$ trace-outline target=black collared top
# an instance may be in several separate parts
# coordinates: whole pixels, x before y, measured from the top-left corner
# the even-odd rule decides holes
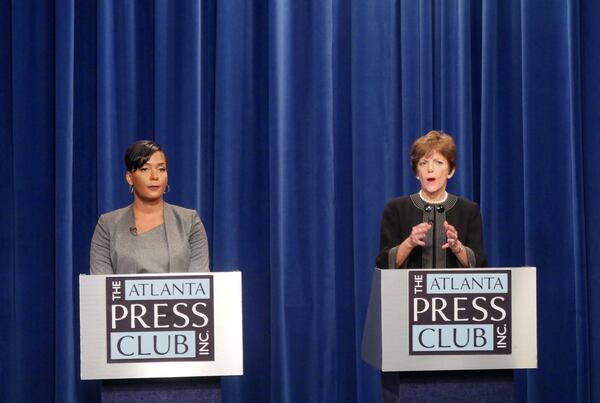
[[[386,204],[381,222],[380,243],[379,253],[376,260],[377,267],[384,269],[389,268],[395,268],[396,253],[399,245],[410,235],[412,228],[422,222],[432,222],[433,228],[427,234],[424,247],[416,247],[399,268],[457,268],[462,266],[453,253],[448,249],[440,248],[446,241],[446,234],[442,225],[446,220],[457,229],[459,239],[466,248],[469,263],[469,267],[486,267],[487,263],[484,252],[482,221],[480,211],[476,203],[450,194],[444,202],[439,204],[428,204],[417,194],[393,199]]]

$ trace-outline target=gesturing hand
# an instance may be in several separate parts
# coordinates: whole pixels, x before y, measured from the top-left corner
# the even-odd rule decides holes
[[[458,238],[458,233],[455,227],[451,225],[446,221],[444,221],[444,228],[446,232],[447,242],[441,247],[444,249],[449,248],[455,254],[461,253],[464,248],[462,244]]]
[[[431,224],[425,222],[417,225],[412,228],[410,236],[407,239],[408,245],[412,248],[419,246],[425,246],[426,244],[424,240],[428,231],[432,228]]]

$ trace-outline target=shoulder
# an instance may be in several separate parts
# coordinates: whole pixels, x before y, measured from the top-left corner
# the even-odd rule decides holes
[[[478,204],[472,201],[462,197],[457,197],[456,206],[457,208],[469,211],[479,211],[479,207]]]
[[[481,216],[481,213],[478,204],[468,199],[461,197],[457,197],[456,202],[454,206],[451,210],[451,214],[456,214],[460,216],[468,218],[469,220],[474,219]]]
[[[413,218],[417,216],[420,209],[416,206],[414,201],[412,195],[407,196],[403,196],[394,198],[388,201],[384,209],[383,214],[383,221],[392,221],[396,222],[399,220],[408,220],[412,222]]]
[[[414,204],[411,198],[411,196],[401,196],[392,199],[388,201],[385,208],[386,210],[391,209],[403,209],[409,207],[414,207]]]
[[[130,205],[125,207],[105,213],[101,215],[98,221],[101,224],[111,226],[118,222],[131,210],[132,206]]]
[[[167,203],[165,203],[164,207],[166,211],[168,211],[177,216],[182,217],[188,218],[192,218],[197,214],[196,210],[187,208],[180,206]]]
[[[195,209],[191,209],[176,205],[165,203],[164,207],[165,211],[165,217],[169,217],[174,218],[175,221],[180,223],[185,226],[194,224],[195,222],[200,221],[199,216]]]

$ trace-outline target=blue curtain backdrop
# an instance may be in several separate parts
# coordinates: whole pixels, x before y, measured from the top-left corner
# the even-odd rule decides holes
[[[0,190],[0,253],[2,257],[0,305],[0,397],[7,402],[98,402],[98,383],[79,381],[78,318],[78,274],[88,272],[89,242],[99,214],[130,203],[121,160],[125,147],[137,138],[154,138],[168,150],[171,192],[167,201],[197,209],[208,230],[213,270],[242,269],[244,282],[245,376],[225,379],[223,393],[227,402],[370,402],[378,400],[379,373],[360,360],[360,345],[383,205],[389,198],[418,190],[407,159],[412,140],[435,127],[453,134],[459,147],[458,171],[449,190],[479,202],[484,219],[487,254],[493,266],[535,265],[538,269],[539,370],[517,371],[517,395],[520,401],[600,401],[600,259],[597,252],[600,241],[600,181],[598,177],[600,111],[600,3],[591,0],[497,1],[388,0],[376,1],[166,1],[0,0]]]

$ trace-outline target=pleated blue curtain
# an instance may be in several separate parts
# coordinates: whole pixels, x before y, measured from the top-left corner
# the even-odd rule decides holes
[[[28,1],[0,1],[0,135],[3,201],[0,210],[0,252],[4,259],[0,313],[5,329],[0,335],[0,397],[5,401],[98,401],[98,382],[79,382],[77,274],[88,272],[89,243],[98,214],[130,203],[121,160],[125,147],[137,138],[154,138],[167,150],[171,189],[166,201],[198,209],[208,231],[213,270],[242,269],[244,286],[245,376],[223,379],[225,401],[322,402],[369,402],[379,400],[379,374],[360,360],[360,345],[383,205],[389,198],[418,190],[407,156],[412,141],[434,127],[454,134],[458,147],[458,169],[449,190],[479,202],[482,210],[488,259],[493,266],[538,266],[539,370],[517,371],[517,397],[522,402],[599,400],[600,335],[597,256],[600,188],[595,162],[600,160],[600,143],[594,130],[599,124],[600,79],[598,58],[600,6],[591,1],[417,1],[346,2],[339,0],[312,2],[284,1],[100,1],[57,0],[43,5]]]
[[[600,83],[597,66],[600,61],[600,54],[596,51],[600,45],[600,28],[597,23],[600,16],[600,7],[592,2],[582,2],[579,8],[579,69],[581,79],[579,103],[581,122],[580,155],[578,164],[580,168],[580,176],[577,180],[580,187],[577,216],[583,226],[583,239],[579,238],[575,248],[583,253],[583,261],[575,269],[578,301],[580,308],[577,313],[577,324],[579,328],[579,335],[585,336],[587,330],[587,345],[584,339],[578,352],[579,362],[590,365],[587,374],[590,380],[589,386],[585,384],[581,385],[584,391],[588,388],[591,400],[600,400],[600,383],[595,381],[600,375],[600,327],[598,320],[600,313],[600,293],[596,292],[600,279],[600,257],[597,252],[597,247],[600,243],[600,232],[596,227],[600,220],[600,183],[597,173],[598,161],[600,161],[600,142],[598,138],[597,128],[600,127],[600,115],[597,110],[600,103]]]
[[[582,142],[580,97],[582,88],[580,60],[581,56],[580,44],[586,39],[580,37],[580,11],[578,2],[555,2],[548,3],[543,10],[526,3],[522,9],[523,15],[539,15],[528,24],[522,24],[522,49],[523,173],[525,262],[530,264],[534,262],[541,270],[538,298],[540,308],[539,321],[541,329],[538,348],[540,367],[549,368],[543,373],[534,371],[527,380],[537,387],[527,391],[531,399],[544,399],[546,395],[541,389],[551,389],[555,379],[569,375],[560,393],[564,397],[575,396],[582,401],[589,400],[591,388],[597,388],[590,373],[588,325],[599,324],[588,314],[587,297],[587,268],[585,262],[585,215],[588,210],[583,202],[584,184],[582,180],[584,175],[581,159],[591,157],[595,150],[590,148],[590,154],[584,153]],[[544,337],[544,330],[553,332],[553,337]],[[559,235],[553,234],[552,228],[557,228]]]
[[[214,100],[214,186],[211,195],[213,202],[212,256],[211,261],[213,269],[224,270],[241,269],[243,278],[244,318],[244,377],[224,378],[222,383],[227,401],[269,401],[272,387],[277,389],[271,378],[271,273],[269,269],[271,256],[270,215],[270,168],[271,154],[269,147],[268,14],[267,4],[260,2],[229,1],[217,3],[215,18],[214,85],[216,89]]]
[[[0,113],[2,124],[0,139],[3,152],[2,167],[6,176],[2,183],[3,200],[2,205],[2,322],[1,397],[7,401],[18,401],[24,388],[38,388],[50,398],[54,397],[55,373],[55,354],[61,354],[56,360],[65,363],[64,373],[71,381],[56,378],[56,384],[68,390],[77,381],[72,367],[76,364],[67,344],[56,349],[58,337],[65,337],[66,344],[73,339],[73,320],[67,328],[56,329],[55,319],[61,322],[72,319],[71,282],[68,244],[70,235],[68,205],[59,205],[62,198],[69,195],[69,184],[55,177],[55,170],[70,176],[68,169],[69,154],[63,154],[56,158],[59,146],[54,134],[58,130],[62,131],[60,142],[69,143],[69,116],[56,117],[55,111],[69,109],[66,102],[56,103],[56,99],[69,91],[69,60],[57,60],[56,55],[68,53],[69,43],[65,41],[57,50],[56,41],[70,35],[66,31],[55,32],[54,6],[41,4],[32,17],[27,4],[2,2],[0,6],[0,25],[2,32],[0,70]],[[60,259],[70,283],[64,282],[64,276],[58,279],[59,287],[55,287],[55,264]],[[65,86],[58,90],[54,84],[57,70],[61,69],[59,80]],[[27,46],[16,46],[12,38],[18,38]],[[69,20],[68,12],[60,17]]]

